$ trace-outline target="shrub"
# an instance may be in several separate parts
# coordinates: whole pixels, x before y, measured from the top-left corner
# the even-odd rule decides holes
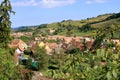
[[[0,73],[1,71],[0,75],[0,79],[3,80],[16,80],[20,79],[23,80],[23,76],[19,68],[16,68],[14,62],[13,55],[12,57],[8,50],[2,49],[0,49]]]
[[[35,61],[39,62],[38,63],[38,67],[40,67],[37,69],[42,70],[46,70],[48,67],[49,56],[46,54],[46,50],[43,48],[37,47],[35,51],[34,56]]]

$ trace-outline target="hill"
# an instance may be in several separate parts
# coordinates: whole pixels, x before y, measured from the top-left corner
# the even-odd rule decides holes
[[[60,22],[56,22],[49,24],[43,24],[35,26],[25,26],[17,30],[18,31],[31,31],[35,34],[33,35],[42,34],[44,36],[53,34],[54,35],[66,35],[70,36],[68,35],[75,36],[89,36],[94,35],[94,32],[98,29],[105,27],[112,26],[110,25],[115,24],[119,26],[120,24],[120,13],[110,13],[112,14],[107,14],[99,15],[96,17],[89,18],[82,20],[64,20]],[[50,31],[54,31],[55,32],[50,32]]]

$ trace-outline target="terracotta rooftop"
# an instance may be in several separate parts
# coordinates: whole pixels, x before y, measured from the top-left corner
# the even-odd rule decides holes
[[[49,43],[45,44],[47,45],[52,49],[54,49],[58,47],[57,43]]]
[[[10,48],[23,47],[27,47],[27,44],[23,41],[20,39],[14,39],[9,46],[10,46]]]
[[[14,39],[11,44],[12,45],[17,45],[19,43],[20,39]]]

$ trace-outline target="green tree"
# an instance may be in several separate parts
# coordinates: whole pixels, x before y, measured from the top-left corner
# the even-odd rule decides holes
[[[38,45],[35,50],[34,58],[36,62],[37,60],[39,65],[38,66],[38,70],[46,70],[48,66],[49,57],[46,53],[46,50],[44,48],[40,48]]]
[[[90,24],[86,24],[79,28],[80,31],[85,32],[92,30],[94,30],[93,27],[92,29]]]
[[[102,44],[103,39],[111,39],[109,40],[113,39],[113,38],[115,34],[115,31],[116,33],[119,29],[119,25],[115,24],[112,24],[114,25],[104,27],[100,29],[98,29],[96,33],[97,35],[95,37],[95,41],[94,41],[92,49],[95,49],[100,48],[101,42]]]
[[[0,80],[23,80],[23,77],[24,79],[22,72],[21,74],[21,69],[18,65],[18,67],[15,67],[13,56],[12,57],[8,50],[4,49],[1,49],[0,47],[0,73],[1,71],[0,76]]]
[[[10,18],[10,13],[15,13],[12,11],[12,7],[11,4],[9,0],[3,0],[5,1],[1,2],[0,7],[0,44],[1,46],[0,47],[6,48],[8,43],[9,43],[10,39],[11,23]]]

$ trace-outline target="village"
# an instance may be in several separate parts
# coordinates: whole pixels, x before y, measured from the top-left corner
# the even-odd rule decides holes
[[[120,80],[120,11],[119,13],[120,8],[119,6],[120,0],[113,1],[115,0],[1,0],[0,3],[0,73],[0,80]]]
[[[10,45],[11,48],[15,48],[20,45],[22,45],[26,47],[26,48],[29,47],[34,51],[37,46],[42,47],[44,47],[46,49],[46,53],[49,55],[50,55],[54,52],[58,53],[59,54],[61,50],[67,51],[72,49],[74,48],[78,48],[82,51],[84,47],[84,42],[86,46],[89,51],[91,49],[94,42],[94,39],[88,36],[82,36],[84,37],[80,36],[81,37],[77,36],[78,37],[67,36],[55,35],[49,36],[51,35],[44,37],[40,35],[40,34],[31,41],[27,42],[25,42],[21,39],[19,39],[19,37],[24,36],[32,36],[32,32],[16,32],[18,33],[14,33],[10,35],[15,37],[15,38]],[[120,40],[118,39],[111,39],[111,42],[113,42],[115,44],[120,45]],[[101,44],[103,43],[104,47],[108,42],[109,44],[110,40],[104,40]],[[50,40],[53,40],[51,43]]]

